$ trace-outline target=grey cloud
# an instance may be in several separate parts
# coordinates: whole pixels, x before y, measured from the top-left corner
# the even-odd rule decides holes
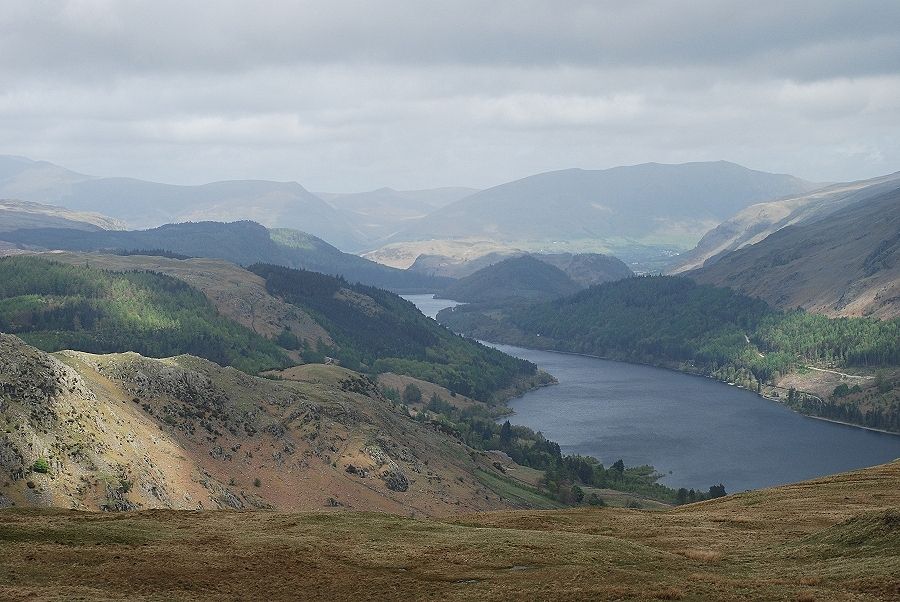
[[[325,62],[340,63],[630,66],[667,65],[724,65],[798,78],[893,72],[900,56],[895,30],[900,22],[900,4],[889,0],[790,2],[653,1],[617,2],[512,0],[435,2],[398,1],[260,2],[249,3],[233,0],[210,2],[113,2],[85,0],[63,3],[39,1],[20,3],[0,19],[0,63],[8,73],[31,69],[86,77],[138,72],[244,71],[263,65],[287,65]]]
[[[182,182],[235,178],[295,179],[313,189],[356,190],[387,185],[403,188],[455,185],[487,186],[540,171],[574,166],[596,168],[636,162],[723,159],[818,180],[852,179],[900,170],[900,2],[636,2],[473,1],[439,2],[119,2],[91,0],[64,3],[36,1],[16,3],[0,12],[0,152],[51,160],[84,172]]]

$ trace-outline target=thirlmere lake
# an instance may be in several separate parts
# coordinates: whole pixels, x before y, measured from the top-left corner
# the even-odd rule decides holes
[[[806,417],[753,393],[714,380],[658,368],[566,354],[491,344],[504,352],[531,361],[557,378],[560,384],[532,391],[508,404],[516,413],[509,417],[511,423],[530,427],[559,443],[564,453],[594,456],[607,465],[620,458],[628,465],[651,464],[664,475],[663,484],[706,489],[712,484],[723,483],[729,492],[766,487],[878,464],[900,458],[900,436],[876,432]],[[435,299],[430,295],[405,296],[430,317],[456,302]]]

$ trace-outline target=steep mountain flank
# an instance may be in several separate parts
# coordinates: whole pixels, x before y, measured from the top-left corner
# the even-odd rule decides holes
[[[448,280],[391,268],[341,251],[322,240],[300,231],[280,229],[270,231],[255,222],[244,221],[231,223],[209,222],[170,224],[149,230],[88,232],[69,229],[32,229],[0,233],[0,240],[41,249],[83,251],[136,251],[161,250],[188,256],[218,258],[243,265],[261,262],[311,270],[333,275],[341,275],[349,280],[402,291],[433,291],[446,284]]]
[[[845,207],[877,197],[900,186],[900,172],[873,179],[833,185],[809,193],[752,205],[734,215],[706,233],[694,249],[678,255],[668,269],[668,273],[678,273],[702,267],[704,263],[722,256],[729,252],[761,241],[771,234],[787,226],[809,224],[825,217]]]
[[[50,506],[96,510],[155,508],[266,508],[304,510],[339,507],[441,516],[457,512],[510,507],[495,493],[480,485],[474,474],[478,469],[495,470],[486,457],[456,440],[410,418],[378,393],[375,384],[364,376],[334,366],[308,366],[293,370],[289,380],[274,381],[255,377],[190,356],[153,360],[131,353],[101,356],[75,352],[46,355],[8,334],[0,336],[0,505]]]
[[[39,228],[70,228],[82,230],[124,230],[124,222],[95,213],[73,211],[66,208],[26,201],[7,199],[0,199],[0,232],[22,229]]]
[[[582,287],[569,277],[561,269],[532,256],[527,255],[508,259],[482,269],[450,285],[441,293],[442,297],[468,303],[495,303],[545,300],[559,297],[576,292]]]
[[[895,189],[855,203],[809,224],[785,227],[757,243],[727,254],[688,275],[699,282],[730,287],[749,295],[759,297],[778,307],[785,308],[802,307],[811,311],[831,316],[868,316],[887,318],[900,316],[900,183],[895,182]]]

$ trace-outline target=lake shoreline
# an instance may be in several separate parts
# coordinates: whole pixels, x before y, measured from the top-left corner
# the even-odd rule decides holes
[[[537,351],[588,358],[631,365],[643,366],[661,369],[685,375],[708,379],[749,392],[761,398],[779,405],[801,416],[863,430],[900,437],[900,433],[896,432],[839,420],[802,412],[782,402],[780,398],[760,393],[746,387],[710,376],[677,368],[669,365],[624,360],[596,355],[545,348],[535,348],[499,342],[479,341],[490,345],[502,345],[519,347],[533,351]],[[798,392],[817,397],[810,393],[798,390]]]

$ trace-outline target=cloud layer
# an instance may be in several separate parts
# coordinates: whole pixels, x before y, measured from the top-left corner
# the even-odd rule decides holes
[[[638,162],[725,159],[821,181],[863,178],[900,169],[900,4],[894,1],[729,2],[563,2],[528,0],[481,2],[226,2],[195,3],[81,0],[64,3],[36,0],[3,8],[0,19],[0,152],[51,160],[84,172],[182,182],[237,178],[295,179],[314,189],[359,190],[381,186],[426,187],[453,184],[487,186],[540,171],[577,166],[591,169]]]

